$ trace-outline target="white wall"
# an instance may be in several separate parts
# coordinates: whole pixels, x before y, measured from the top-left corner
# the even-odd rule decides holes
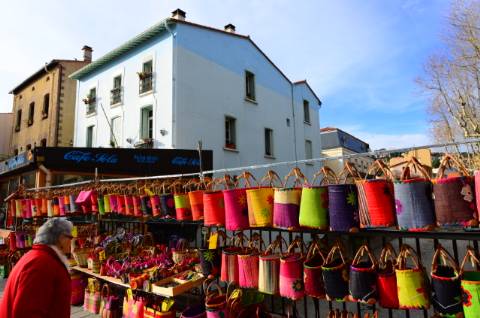
[[[106,68],[101,69],[94,74],[78,82],[76,109],[75,132],[74,145],[78,147],[86,147],[86,130],[88,126],[95,125],[93,147],[110,147],[110,128],[107,122],[119,115],[122,119],[122,135],[117,141],[120,147],[125,148],[132,147],[134,142],[139,142],[140,135],[141,107],[152,105],[154,114],[153,135],[156,148],[172,148],[172,44],[171,37],[166,34],[136,50]],[[139,79],[137,73],[142,71],[142,63],[153,58],[153,93],[139,95]],[[113,106],[110,105],[110,91],[113,87],[113,78],[118,75],[122,75],[122,104]],[[97,87],[97,110],[95,115],[86,115],[86,106],[82,100],[87,96],[92,87]],[[164,137],[160,133],[161,128],[168,132]],[[127,142],[128,138],[132,140],[132,145]],[[106,115],[102,110],[101,105],[103,105]]]

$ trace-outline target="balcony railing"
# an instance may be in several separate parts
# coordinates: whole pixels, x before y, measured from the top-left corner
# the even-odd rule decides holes
[[[120,103],[122,99],[121,93],[122,91],[120,87],[116,88],[113,88],[111,91],[110,104],[113,105]]]
[[[150,73],[146,73],[148,74],[142,74],[142,76],[140,76],[139,87],[139,92],[140,94],[152,91],[153,87],[153,75]]]

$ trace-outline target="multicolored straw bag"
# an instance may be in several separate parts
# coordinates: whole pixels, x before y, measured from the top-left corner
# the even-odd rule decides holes
[[[431,276],[432,284],[432,302],[436,313],[441,317],[459,317],[459,315],[463,315],[461,286],[460,281],[459,268],[455,261],[447,251],[440,245],[438,245],[432,260]],[[443,264],[439,264],[440,258]]]
[[[478,225],[477,212],[475,202],[474,181],[463,164],[452,156],[447,154],[442,160],[439,167],[438,177],[433,180],[433,187],[435,211],[438,226],[458,226],[469,227]],[[447,177],[444,172],[448,166],[455,167],[462,176],[456,177]]]
[[[94,314],[98,314],[100,309],[101,294],[100,291],[90,291],[87,287],[85,290],[84,299],[83,310]]]
[[[102,288],[99,314],[101,318],[122,318],[122,313],[120,308],[121,302],[119,297],[115,295],[111,294],[108,284],[104,284]]]
[[[480,310],[480,272],[478,269],[480,266],[480,262],[478,258],[474,249],[468,246],[466,254],[463,260],[460,268],[461,286],[462,290],[463,308],[465,318],[469,318],[478,317]],[[471,271],[465,271],[465,266],[469,260],[472,266],[477,268],[477,270]]]
[[[206,317],[206,313],[205,308],[203,304],[196,305],[188,307],[181,313],[180,318],[204,318]]]
[[[357,188],[355,184],[346,182],[352,179],[355,180],[359,178],[355,168],[351,163],[347,162],[345,165],[344,169],[339,178],[339,184],[330,184],[328,187],[329,219],[330,229],[333,231],[354,231],[358,230],[359,224],[359,208],[357,196]]]
[[[322,267],[322,272],[326,295],[326,299],[330,301],[344,301],[348,300],[349,290],[349,266],[344,257],[342,250],[343,248],[339,242],[333,245],[326,258],[325,263]],[[339,257],[335,257],[337,253]]]
[[[365,303],[371,305],[376,304],[377,292],[377,288],[376,284],[377,276],[377,262],[367,245],[362,245],[357,251],[350,267],[350,272],[349,289],[352,301]],[[364,261],[361,260],[365,253],[368,257],[368,259]]]
[[[203,197],[206,186],[205,187],[205,182],[201,182],[200,180],[196,179],[192,179],[185,185],[193,188],[188,193],[188,195],[192,212],[192,218],[194,221],[203,220],[204,216],[204,208]]]
[[[428,173],[418,160],[414,156],[408,162],[401,176],[400,181],[394,182],[394,187],[395,205],[398,227],[403,230],[416,231],[422,231],[434,229],[435,224],[435,214],[433,204],[432,184]],[[419,172],[424,178],[410,178],[411,167]]]
[[[238,268],[238,261],[237,256],[244,248],[245,237],[242,232],[238,232],[232,239],[232,245],[227,247],[223,248],[222,252],[221,269],[221,273],[220,277],[221,281],[238,284],[239,279]]]
[[[273,222],[274,186],[275,184],[281,187],[282,185],[281,181],[277,173],[270,169],[262,179],[258,188],[246,189],[247,199],[249,223],[250,227],[268,227],[272,226]]]
[[[325,263],[325,259],[319,244],[317,240],[313,240],[310,244],[307,255],[305,259],[303,268],[304,276],[304,280],[305,294],[312,297],[317,299],[321,299],[325,298],[325,289],[323,280],[322,267]]]
[[[399,309],[428,309],[430,306],[430,292],[429,281],[424,269],[412,247],[407,245],[403,245],[397,259],[397,267],[396,271],[397,287],[399,302]],[[414,264],[412,268],[407,266],[407,258],[411,258]]]
[[[208,275],[216,276],[220,275],[221,258],[221,254],[222,248],[219,243],[221,240],[223,247],[226,243],[226,235],[224,231],[220,230],[216,232],[212,232],[208,240],[209,243],[206,248],[199,248],[198,251],[202,273],[206,277],[210,276]]]
[[[299,222],[300,226],[310,228],[324,230],[328,229],[329,225],[328,202],[328,186],[323,184],[329,183],[337,184],[338,180],[334,172],[328,167],[324,166],[321,170],[315,173],[311,184],[304,184],[302,189],[299,216]],[[315,182],[319,176],[323,176],[320,186],[315,186]]]
[[[71,280],[71,297],[70,304],[73,305],[81,305],[84,301],[84,292],[86,283],[85,280],[82,275],[77,272],[76,274],[70,274]]]
[[[188,194],[184,193],[182,186],[181,180],[175,180],[170,186],[174,192],[174,198],[176,215],[176,219],[180,221],[185,221],[192,220],[192,216],[190,202]]]
[[[261,250],[263,245],[263,241],[258,233],[254,233],[251,238],[249,244],[248,248],[246,248],[237,255],[239,276],[239,287],[244,288],[258,288],[259,276],[259,254],[261,254]]]
[[[162,189],[162,192],[159,196],[160,200],[160,206],[161,214],[163,218],[176,218],[176,213],[174,197],[172,193],[168,193],[167,190],[168,181],[164,181],[161,185]]]
[[[282,245],[283,243],[287,249],[287,244],[280,234],[276,239],[268,246],[264,253],[259,256],[259,278],[258,289],[260,292],[272,295],[276,295],[279,294],[280,263],[280,259],[282,255]]]
[[[298,235],[292,242],[288,248],[286,254],[282,255],[280,262],[280,282],[279,287],[281,296],[294,300],[304,298],[305,292],[303,277],[304,248],[304,244],[301,238]],[[300,252],[294,252],[297,247]]]
[[[380,306],[384,308],[395,309],[399,308],[399,304],[397,286],[396,274],[395,272],[397,256],[391,244],[387,243],[383,248],[379,260],[379,268],[377,276],[377,282],[378,298]]]
[[[366,206],[364,204],[360,210],[360,227],[365,228],[390,227],[396,225],[395,211],[393,182],[393,176],[389,169],[384,162],[380,160],[376,160],[369,169],[368,173],[365,179],[357,182],[358,191],[361,198],[365,200]],[[379,172],[382,179],[366,179],[370,175],[376,176]]]
[[[250,180],[256,181],[255,177],[249,172],[245,171],[238,177],[235,185],[236,189],[232,189],[224,190],[223,192],[225,208],[225,226],[227,230],[234,231],[247,229],[249,226],[248,208],[246,190],[247,189],[238,187],[238,183],[241,179],[245,179],[245,185],[247,188],[251,188],[251,184]]]
[[[206,315],[207,318],[228,318],[227,303],[227,295],[223,293],[218,283],[214,281],[206,280],[204,283],[205,303]],[[216,290],[211,289],[216,287]]]
[[[307,182],[306,178],[298,167],[294,167],[285,177],[283,187],[274,189],[273,227],[291,230],[299,228],[299,216],[300,202],[302,190],[299,185]],[[294,182],[293,187],[287,187],[288,181],[290,177],[294,177]]]
[[[203,194],[204,212],[204,226],[221,226],[225,225],[225,213],[224,196],[222,190],[216,190],[216,187],[221,184],[224,184],[226,189],[230,188],[232,184],[228,175],[225,175],[224,178],[219,178],[214,180],[208,184],[207,189]]]

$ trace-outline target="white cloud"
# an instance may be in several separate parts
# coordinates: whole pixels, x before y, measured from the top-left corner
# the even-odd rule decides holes
[[[375,134],[367,132],[361,131],[357,131],[352,134],[356,137],[370,144],[371,149],[374,150],[385,148],[386,149],[394,149],[410,147],[427,145],[432,143],[432,140],[425,134],[418,133],[414,134]]]

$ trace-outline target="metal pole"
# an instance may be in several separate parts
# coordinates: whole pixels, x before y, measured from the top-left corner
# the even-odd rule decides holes
[[[197,144],[197,148],[199,155],[199,163],[200,181],[202,182],[204,181],[203,172],[202,152],[202,142],[200,139]]]

